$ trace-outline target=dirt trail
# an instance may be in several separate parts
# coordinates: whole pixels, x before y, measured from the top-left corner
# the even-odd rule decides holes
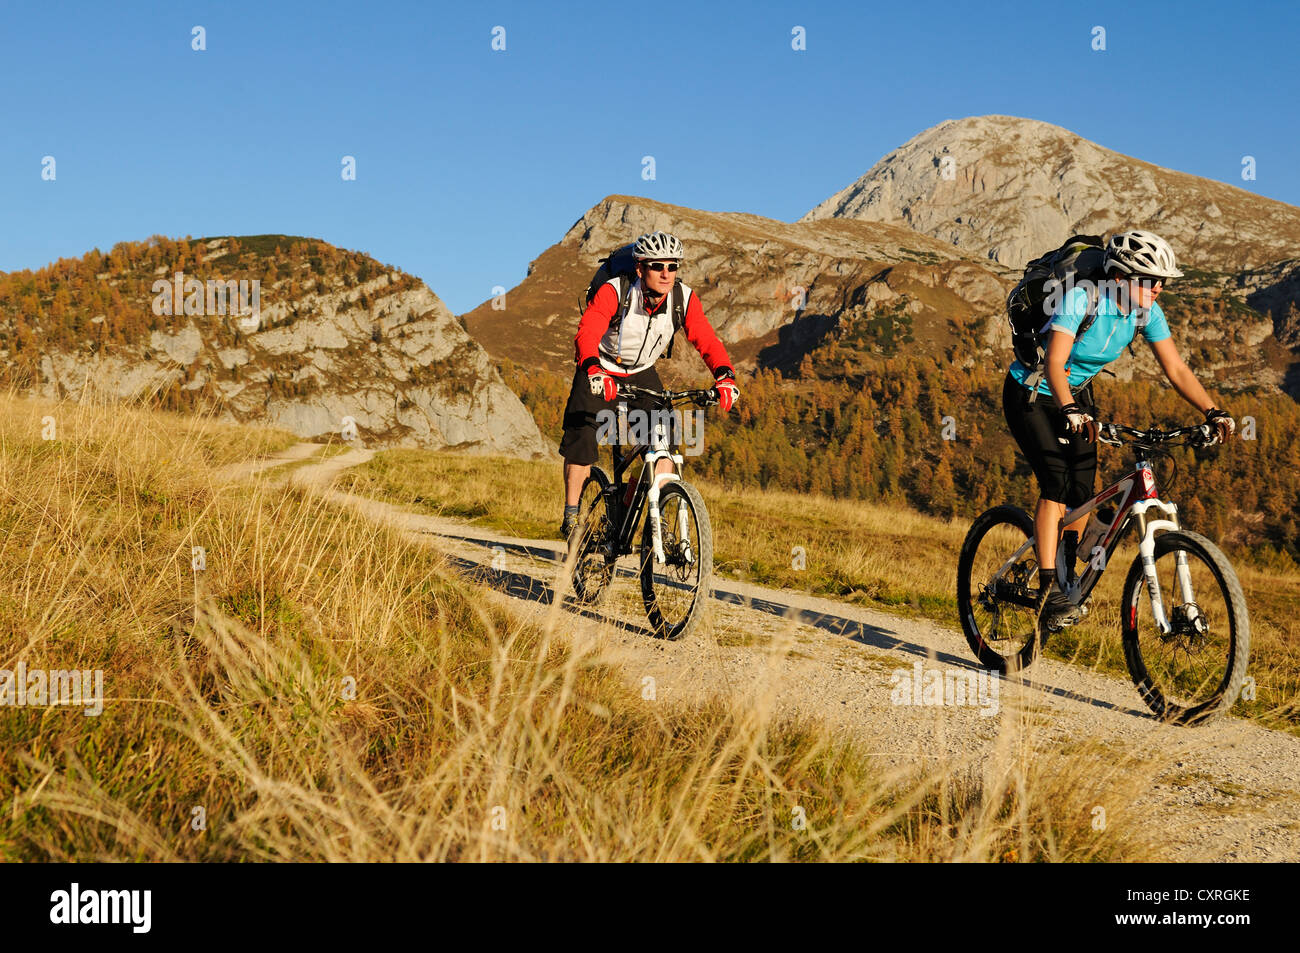
[[[969,672],[976,669],[961,632],[921,619],[910,619],[801,593],[715,579],[711,614],[695,639],[669,644],[651,637],[627,558],[607,600],[594,609],[560,608],[560,625],[578,639],[595,640],[638,689],[652,676],[658,699],[693,698],[714,693],[766,692],[780,710],[816,717],[852,736],[882,760],[899,765],[980,762],[1009,727],[1031,727],[1034,744],[1098,743],[1117,758],[1135,753],[1156,757],[1163,771],[1134,803],[1160,835],[1169,860],[1300,860],[1300,739],[1232,717],[1198,728],[1174,728],[1154,722],[1129,681],[1094,673],[1051,659],[1039,659],[1022,682],[996,679],[980,706],[895,704],[891,698],[899,678],[921,665],[925,670]],[[452,564],[522,616],[541,623],[552,612],[562,550],[557,542],[512,538],[461,521],[415,513],[331,488],[335,476],[370,459],[372,451],[353,450],[324,462],[299,466],[288,477],[372,518],[404,530],[444,552]]]
[[[247,479],[258,474],[283,465],[297,462],[310,458],[323,449],[323,445],[311,443],[297,443],[273,455],[239,462],[216,471],[216,477],[219,481],[236,482]]]

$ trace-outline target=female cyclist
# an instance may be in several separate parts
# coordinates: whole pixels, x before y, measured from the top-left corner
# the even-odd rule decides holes
[[[1217,407],[1176,349],[1165,317],[1156,300],[1166,280],[1181,277],[1172,248],[1164,239],[1147,231],[1131,231],[1113,236],[1106,245],[1105,274],[1094,310],[1096,317],[1083,334],[1075,337],[1093,299],[1085,289],[1077,286],[1066,293],[1051,322],[1043,378],[1037,382],[1038,399],[1030,400],[1033,371],[1018,360],[1012,364],[1004,384],[1003,407],[1008,426],[1036,475],[1040,496],[1034,517],[1043,631],[1077,622],[1077,611],[1061,591],[1053,588],[1060,522],[1068,509],[1086,502],[1094,493],[1097,430],[1091,380],[1105,366],[1118,358],[1140,330],[1173,388],[1217,426],[1224,441],[1235,432],[1235,422],[1228,412]],[[1064,528],[1081,535],[1089,517],[1085,516]]]

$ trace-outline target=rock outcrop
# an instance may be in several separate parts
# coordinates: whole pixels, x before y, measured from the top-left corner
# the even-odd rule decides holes
[[[1114,152],[1046,122],[1005,116],[982,116],[944,122],[924,131],[880,160],[866,174],[807,213],[801,221],[848,219],[902,224],[977,257],[986,257],[1018,270],[1033,256],[1077,233],[1101,234],[1129,228],[1146,228],[1160,234],[1172,242],[1180,259],[1202,270],[1236,272],[1295,257],[1300,246],[1300,209],[1223,183],[1175,171]]]
[[[1270,315],[1274,324],[1274,333],[1279,341],[1289,346],[1300,347],[1300,307],[1296,306],[1300,299],[1300,259],[1277,262],[1265,268],[1240,274],[1233,284],[1247,292],[1247,302],[1252,308]]]
[[[353,429],[368,446],[413,446],[462,449],[530,457],[554,452],[517,396],[504,383],[488,355],[424,283],[395,271],[386,271],[354,285],[327,274],[309,280],[305,291],[283,279],[264,284],[258,322],[216,316],[167,316],[137,341],[101,347],[90,340],[77,346],[44,345],[32,389],[44,395],[78,398],[89,388],[116,398],[131,399],[176,388],[191,393],[194,405],[225,419],[274,425],[308,438]],[[207,242],[207,263],[222,256],[222,239]]]

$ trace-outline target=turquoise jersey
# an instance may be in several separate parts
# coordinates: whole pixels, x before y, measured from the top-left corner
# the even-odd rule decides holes
[[[1127,315],[1122,314],[1116,302],[1109,294],[1101,292],[1095,320],[1082,336],[1075,341],[1066,364],[1071,390],[1082,386],[1108,364],[1117,359],[1139,332],[1151,344],[1171,337],[1168,322],[1158,304],[1154,303],[1143,321],[1138,321],[1135,309]],[[1086,313],[1089,294],[1082,288],[1074,288],[1066,295],[1060,309],[1054,314],[1050,329],[1059,329],[1074,336]],[[1011,365],[1010,375],[1023,386],[1032,372],[1017,360]],[[1045,376],[1038,384],[1038,393],[1048,396],[1052,394]]]

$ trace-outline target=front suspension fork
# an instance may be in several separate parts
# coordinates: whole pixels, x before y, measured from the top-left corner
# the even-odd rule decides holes
[[[1133,515],[1139,519],[1141,532],[1139,549],[1154,622],[1161,635],[1171,635],[1173,628],[1166,614],[1154,559],[1155,537],[1157,530],[1174,531],[1179,529],[1176,505],[1153,499],[1143,501],[1133,506]],[[1189,565],[1185,551],[1179,550],[1176,554],[1176,577],[1180,596],[1184,605],[1190,605],[1194,603]],[[1147,511],[1154,508],[1166,513],[1169,519],[1147,519]]]
[[[654,474],[647,496],[649,518],[651,522],[652,548],[655,560],[661,564],[666,564],[666,560],[659,506],[660,491],[663,484],[672,481],[681,480],[677,473]],[[678,539],[681,543],[683,557],[689,562],[692,557],[687,539],[687,521],[688,515],[684,506],[678,509]],[[659,452],[663,456],[668,456],[678,466],[682,465],[681,455]],[[648,459],[646,465],[650,473],[654,473],[655,460]]]

